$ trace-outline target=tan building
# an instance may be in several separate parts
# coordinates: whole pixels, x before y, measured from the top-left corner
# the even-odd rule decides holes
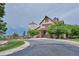
[[[60,22],[58,18],[56,18],[56,17],[52,19],[47,16],[45,16],[43,20],[39,23],[39,26],[34,30],[38,30],[39,31],[39,35],[36,36],[41,37],[48,37],[48,31],[47,33],[48,26],[56,24],[58,22]],[[35,24],[34,22],[33,24]]]
[[[47,29],[49,25],[53,25],[57,23],[58,21],[59,23],[59,19],[55,17],[56,18],[52,19],[47,16],[45,16],[45,18],[39,23],[39,27],[36,28],[36,30],[38,30],[40,32],[39,37],[48,37]]]

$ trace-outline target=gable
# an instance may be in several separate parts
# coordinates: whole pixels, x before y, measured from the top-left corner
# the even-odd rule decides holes
[[[53,20],[47,16],[45,16],[45,18],[41,21],[39,25],[43,24],[44,23],[54,23],[55,24],[54,20]]]

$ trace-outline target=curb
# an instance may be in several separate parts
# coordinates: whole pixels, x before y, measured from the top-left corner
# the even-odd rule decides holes
[[[64,40],[58,39],[61,40],[63,42],[65,42],[74,46],[79,47],[79,42],[68,40]]]
[[[0,56],[4,56],[15,53],[16,52],[20,51],[30,46],[30,44],[31,43],[24,41],[26,43],[21,46],[16,48],[15,48],[4,51],[0,52]]]
[[[74,41],[70,41],[69,39],[69,44],[73,45],[77,47],[79,47],[79,42]]]

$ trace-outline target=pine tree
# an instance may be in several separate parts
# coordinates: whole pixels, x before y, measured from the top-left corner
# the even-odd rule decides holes
[[[7,29],[6,25],[8,24],[2,20],[4,15],[5,15],[5,3],[0,3],[0,34],[4,34],[5,33]]]

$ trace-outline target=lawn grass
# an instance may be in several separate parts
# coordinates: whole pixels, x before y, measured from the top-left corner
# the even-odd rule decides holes
[[[3,46],[0,46],[0,51],[2,51],[14,48],[18,47],[24,44],[24,41],[12,41],[7,44]]]

